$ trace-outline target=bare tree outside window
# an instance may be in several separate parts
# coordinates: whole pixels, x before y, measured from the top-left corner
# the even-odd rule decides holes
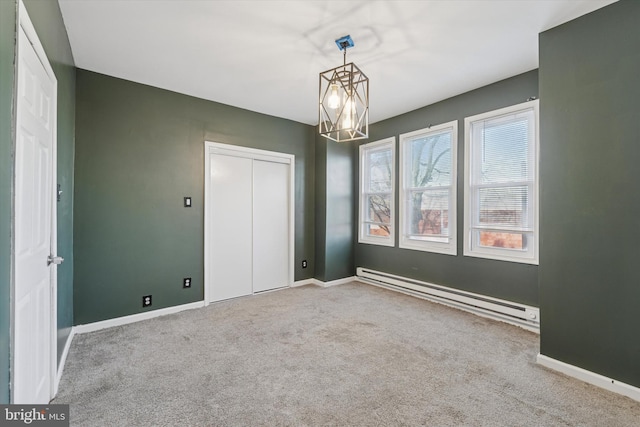
[[[390,236],[391,200],[390,194],[392,179],[392,153],[390,149],[385,149],[371,152],[368,157],[369,171],[368,218],[377,224],[370,225],[369,229],[369,233],[373,235]]]
[[[410,227],[409,231],[411,235],[444,237],[448,236],[449,210],[449,186],[451,182],[451,136],[450,131],[412,140],[409,146],[411,163],[409,184],[411,188],[410,193]]]

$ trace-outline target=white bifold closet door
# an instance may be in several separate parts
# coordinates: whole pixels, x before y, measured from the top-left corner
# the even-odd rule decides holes
[[[289,164],[221,154],[210,154],[211,182],[211,256],[210,260],[212,289],[210,301],[218,301],[287,286],[289,282]]]

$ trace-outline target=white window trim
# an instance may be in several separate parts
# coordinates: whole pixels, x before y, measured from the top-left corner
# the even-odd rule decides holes
[[[458,120],[456,120],[435,126],[406,133],[400,135],[400,192],[401,197],[400,204],[400,233],[399,248],[424,251],[456,256],[457,252],[457,165],[458,127]],[[451,199],[449,207],[449,228],[450,238],[448,243],[424,240],[420,241],[408,238],[405,228],[408,224],[406,219],[407,211],[406,207],[407,189],[405,164],[404,160],[406,155],[405,141],[420,135],[428,135],[432,133],[438,133],[447,129],[451,129],[452,138],[451,141],[451,157],[452,161],[451,176]]]
[[[465,174],[464,191],[464,256],[468,256],[505,261],[537,265],[539,264],[539,161],[540,157],[539,128],[539,99],[484,113],[465,118],[465,155],[464,170]],[[530,109],[533,109],[535,119],[534,130],[535,134],[534,141],[534,178],[532,199],[534,204],[532,211],[534,216],[533,223],[533,238],[531,255],[522,254],[509,249],[472,247],[471,208],[473,202],[471,188],[470,162],[472,154],[471,149],[471,127],[472,123],[492,118],[497,118],[502,115],[507,115]]]
[[[358,242],[361,243],[395,247],[395,174],[396,152],[396,141],[395,137],[390,137],[385,139],[361,145],[359,148],[359,162],[360,166],[359,187],[359,193]],[[364,188],[365,182],[365,157],[364,155],[366,151],[380,147],[386,145],[390,145],[392,155],[391,176],[391,193],[390,216],[390,236],[370,236],[365,233],[365,196]]]

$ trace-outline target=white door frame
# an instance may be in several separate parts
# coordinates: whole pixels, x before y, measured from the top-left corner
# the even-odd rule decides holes
[[[204,305],[208,306],[212,291],[210,282],[211,276],[208,265],[208,261],[211,251],[211,240],[213,232],[213,225],[211,219],[212,205],[213,201],[210,193],[211,189],[210,179],[211,173],[210,154],[220,154],[288,164],[290,166],[289,173],[289,272],[287,286],[291,287],[294,281],[295,227],[295,201],[294,197],[295,191],[295,155],[237,146],[209,141],[205,141],[204,195]]]
[[[31,21],[22,0],[19,0],[18,17],[19,26],[16,30],[16,59],[15,63],[16,77],[14,84],[14,94],[17,94],[17,70],[21,53],[18,44],[18,33],[22,28],[44,68],[47,75],[53,83],[52,116],[52,171],[51,202],[52,206],[51,219],[51,233],[50,252],[53,257],[57,256],[57,118],[57,79]],[[51,264],[50,269],[50,313],[51,317],[50,322],[50,399],[56,395],[58,387],[57,376],[57,268],[56,264]],[[11,382],[16,378],[13,374],[15,361],[14,353],[15,349],[15,275],[15,213],[16,206],[14,200],[12,210],[12,231],[11,290],[11,372]],[[15,186],[16,166],[14,157],[14,170],[12,186],[13,199],[15,200]],[[17,101],[19,97],[15,96],[14,101],[14,111],[17,111]],[[13,403],[13,394],[15,387],[11,384],[11,400]],[[14,151],[16,142],[16,135],[14,131],[13,137]],[[16,127],[17,114],[14,118],[14,130]]]

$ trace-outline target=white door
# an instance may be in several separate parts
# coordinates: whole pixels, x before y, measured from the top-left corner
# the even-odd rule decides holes
[[[254,160],[253,167],[253,180],[254,184],[253,197],[253,292],[259,292],[288,286],[289,266],[289,165],[282,163]]]
[[[209,218],[212,226],[210,260],[212,289],[210,301],[217,301],[252,294],[252,286],[252,159],[215,154],[210,154],[210,178],[211,214]]]
[[[12,382],[13,403],[46,404],[51,399],[52,357],[54,350],[52,339],[52,272],[48,263],[52,242],[52,208],[54,201],[53,177],[55,113],[55,81],[50,78],[23,30],[20,27],[17,84],[17,108],[15,174],[15,259],[14,340]]]

